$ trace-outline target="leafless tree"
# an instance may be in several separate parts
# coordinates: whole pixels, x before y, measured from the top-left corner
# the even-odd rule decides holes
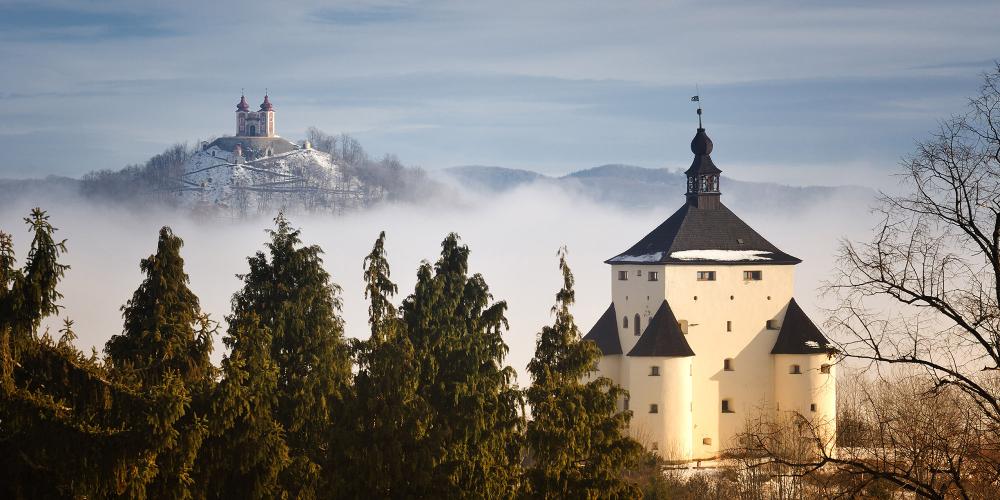
[[[970,100],[967,113],[942,121],[937,131],[904,160],[900,191],[882,194],[877,210],[880,220],[870,242],[843,242],[837,274],[827,288],[839,301],[828,324],[847,364],[861,367],[847,403],[841,405],[840,417],[850,420],[835,453],[815,445],[809,458],[788,455],[775,443],[775,433],[790,431],[768,424],[747,430],[745,451],[754,450],[764,463],[779,463],[796,467],[800,473],[837,481],[836,495],[850,496],[882,485],[927,498],[995,498],[1000,486],[1000,325],[1000,98],[1000,64],[984,76],[980,94]]]

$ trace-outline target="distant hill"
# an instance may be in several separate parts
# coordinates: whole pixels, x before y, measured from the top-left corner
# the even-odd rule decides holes
[[[633,209],[675,205],[686,189],[685,175],[679,170],[645,168],[631,165],[610,164],[578,171],[559,177],[551,177],[531,171],[499,167],[463,166],[443,170],[442,175],[461,185],[480,192],[499,193],[534,183],[547,183],[575,192],[597,202]],[[876,194],[873,189],[855,186],[790,186],[776,183],[739,181],[723,176],[722,189],[727,204],[737,205],[745,209],[767,211],[798,210],[835,197],[861,203],[869,203]]]

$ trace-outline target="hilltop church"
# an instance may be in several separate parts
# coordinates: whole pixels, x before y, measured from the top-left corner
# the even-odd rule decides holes
[[[730,446],[749,418],[764,412],[772,416],[795,411],[818,426],[827,448],[835,435],[836,403],[834,353],[832,346],[793,298],[794,268],[801,260],[775,247],[721,202],[720,171],[711,158],[713,143],[702,126],[699,108],[699,126],[690,146],[695,158],[687,172],[686,202],[659,226],[622,253],[605,261],[611,266],[612,303],[584,338],[595,342],[603,353],[597,371],[628,390],[630,396],[620,406],[633,412],[629,432],[646,447],[671,460],[711,459]]]

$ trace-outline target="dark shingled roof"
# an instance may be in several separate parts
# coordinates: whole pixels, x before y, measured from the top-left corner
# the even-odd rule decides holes
[[[831,352],[832,347],[827,339],[808,317],[794,299],[791,298],[775,344],[770,354],[814,354]]]
[[[694,352],[688,344],[668,303],[664,300],[660,307],[633,348],[627,355],[637,357],[666,356],[685,357],[694,356]]]
[[[595,342],[604,355],[620,355],[622,352],[617,324],[617,316],[615,311],[614,302],[609,307],[583,339]]]
[[[702,264],[706,263],[723,264],[799,264],[801,260],[783,252],[765,239],[724,205],[720,203],[718,208],[699,208],[688,204],[684,205],[659,226],[622,254],[605,261],[609,264],[626,263],[649,264]],[[771,252],[760,256],[769,260],[718,261],[712,260],[677,259],[670,257],[671,253],[686,250],[753,250]]]

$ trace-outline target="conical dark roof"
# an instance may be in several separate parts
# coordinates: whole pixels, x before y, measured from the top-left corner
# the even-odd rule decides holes
[[[775,344],[770,354],[811,354],[828,353],[834,348],[822,333],[808,317],[795,300],[791,299],[788,305],[784,319]]]
[[[592,328],[582,339],[595,342],[604,355],[620,355],[622,352],[617,324],[617,315],[615,311],[614,302],[609,307]]]
[[[701,208],[688,204],[684,205],[659,226],[626,251],[606,261],[607,264],[628,263],[653,264],[702,264],[706,263],[745,264],[749,263],[770,264],[798,264],[801,260],[783,252],[765,239],[724,205],[720,203],[717,208]],[[726,251],[721,253],[690,252],[686,255],[670,256],[676,252],[691,251],[712,251],[717,250]]]
[[[635,357],[655,357],[664,356],[683,357],[694,356],[694,352],[688,344],[668,303],[664,300],[660,307],[648,324],[642,335],[628,355]]]

